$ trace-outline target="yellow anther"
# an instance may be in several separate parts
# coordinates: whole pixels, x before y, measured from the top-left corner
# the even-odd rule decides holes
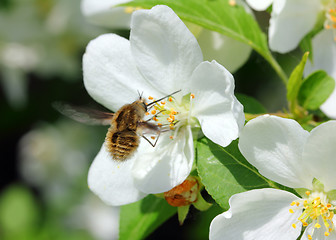
[[[193,100],[195,97],[195,96],[192,92],[190,95]]]
[[[151,113],[147,112],[144,114],[148,116],[148,115]]]
[[[328,231],[331,232],[332,232],[332,228],[329,228]]]
[[[151,96],[148,97],[149,100],[153,100],[153,97]]]
[[[151,140],[152,138],[154,141],[155,137],[156,136],[151,136]]]
[[[161,127],[163,125],[160,123],[156,124]]]
[[[291,213],[294,213],[294,210],[293,209],[289,209],[290,214]]]
[[[171,96],[170,98],[169,96],[168,101],[172,102],[173,100]]]
[[[159,120],[155,117],[153,117],[154,122],[155,121],[157,121]]]
[[[289,205],[293,206],[296,205],[296,202],[294,201]]]
[[[167,103],[165,101],[161,101],[161,104],[164,105]]]
[[[308,226],[308,223],[303,221],[302,224],[304,227]]]
[[[325,232],[324,234],[325,236],[329,236],[329,232]]]
[[[305,193],[308,197],[311,193],[310,191],[306,191]]]
[[[311,240],[312,240],[312,236],[308,234],[308,239]]]
[[[292,227],[295,229],[296,228],[296,224],[292,224]]]
[[[168,137],[171,139],[173,139],[173,136]]]
[[[313,226],[316,228],[320,228],[322,226],[318,223],[317,223]]]
[[[156,110],[152,110],[151,113],[151,114],[155,114],[156,112]]]

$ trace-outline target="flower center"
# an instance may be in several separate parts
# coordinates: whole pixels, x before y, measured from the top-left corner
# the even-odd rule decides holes
[[[325,193],[321,192],[313,192],[307,191],[306,194],[307,197],[291,203],[292,208],[289,209],[290,213],[293,213],[298,210],[302,210],[302,213],[298,219],[302,224],[302,226],[307,227],[310,223],[313,226],[308,234],[308,239],[312,239],[314,232],[318,229],[323,228],[325,236],[329,236],[332,231],[335,231],[334,224],[332,220],[335,212],[335,207],[331,204],[329,202]],[[291,227],[296,228],[296,223],[293,223]]]
[[[161,127],[163,133],[169,131],[171,132],[170,138],[174,139],[180,128],[186,125],[195,125],[197,122],[193,121],[190,115],[192,106],[192,100],[196,96],[193,94],[189,94],[184,96],[181,102],[177,102],[175,98],[171,96],[166,100],[158,101],[154,106],[150,108],[146,114],[148,117],[155,121],[157,125]],[[148,99],[152,101],[156,101],[153,97],[149,96]]]
[[[326,14],[325,12],[326,19],[324,23],[324,28],[327,29],[331,29],[333,32],[335,42],[336,40],[336,5],[335,1],[330,2],[326,8]]]

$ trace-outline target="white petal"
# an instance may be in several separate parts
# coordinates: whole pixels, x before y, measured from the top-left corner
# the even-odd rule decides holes
[[[217,32],[213,31],[197,26],[199,28],[196,37],[199,44],[201,48],[203,53],[204,59],[210,61],[215,60],[222,65],[231,72],[233,72],[240,68],[247,60],[249,57],[252,49],[246,44],[244,44],[234,39],[223,35]],[[194,29],[197,27],[193,27],[188,24],[189,29]]]
[[[83,13],[91,23],[106,27],[117,28],[124,28],[129,29],[130,25],[131,14],[125,12],[125,7],[114,7],[114,6],[125,3],[130,2],[130,0],[98,0],[100,1],[94,0],[82,0],[81,5],[81,9]]]
[[[138,157],[133,167],[132,172],[137,188],[146,193],[161,193],[167,191],[181,183],[185,180],[190,173],[194,158],[193,140],[191,130],[189,126],[179,130],[181,131],[174,140],[170,140],[168,133],[163,133],[160,137],[156,147],[154,148],[147,143],[148,149],[137,154]]]
[[[305,188],[311,189],[312,185],[313,176],[305,167],[305,163],[302,156],[304,145],[309,135],[296,121],[290,119],[286,119],[274,116],[265,115],[256,118],[248,122],[241,132],[239,143],[239,148],[241,152],[248,161],[257,168],[262,175],[272,180],[289,187],[296,188],[304,187]]]
[[[292,215],[289,211],[291,202],[299,199],[291,193],[285,191],[273,189],[257,189],[234,195],[229,199],[230,208],[229,210],[215,217],[210,226],[210,240],[234,239],[235,240],[264,240],[268,239],[287,240],[289,239],[294,240],[300,235],[301,224],[297,224],[296,230],[291,225],[296,222],[302,211],[295,211]]]
[[[94,160],[90,168],[88,176],[88,184],[90,189],[104,201],[107,205],[117,206],[126,204],[131,203],[137,201],[141,199],[146,195],[138,190],[134,185],[133,179],[131,173],[131,169],[133,165],[134,161],[134,157],[131,158],[123,162],[118,162],[113,160],[109,152],[108,153],[104,144]]]
[[[312,0],[308,1],[304,0],[274,0],[273,7],[270,21],[269,36],[269,43],[271,50],[283,53],[290,51],[296,48],[301,40],[306,34],[312,30],[316,22],[318,13],[322,10],[320,0]]]
[[[83,67],[84,83],[87,91],[95,100],[111,110],[115,111],[125,104],[130,103],[138,98],[138,94],[137,91],[156,96],[161,96],[162,94],[157,92],[146,82],[138,71],[130,51],[130,44],[128,40],[113,34],[106,34],[98,37],[90,42],[83,57]]]
[[[336,149],[336,121],[329,121],[320,125],[311,131],[310,135],[307,140],[303,153],[303,158],[305,161],[305,165],[310,168],[310,170],[318,180],[322,182],[325,186],[325,190],[328,191],[336,188],[336,167],[335,163]]]
[[[273,2],[273,0],[246,0],[246,1],[250,7],[257,11],[263,11],[267,9]]]
[[[312,72],[320,69],[324,70],[331,76],[336,80],[336,43],[334,39],[333,30],[323,30],[315,36],[312,41],[313,53],[313,63],[308,61],[305,68],[305,76]],[[327,100],[326,102],[322,104],[321,109],[327,116],[331,118],[336,119],[336,88],[331,96]]]
[[[237,138],[240,130],[243,126],[245,119],[242,106],[234,96],[234,80],[232,75],[222,66],[215,61],[210,62],[202,62],[195,70],[191,78],[192,80],[190,92],[196,96],[193,100],[192,112],[191,114],[198,119],[201,125],[203,133],[212,141],[222,146],[226,146],[230,144],[232,140]]]
[[[190,84],[190,75],[195,68],[202,60],[202,53],[198,44],[195,38],[190,32],[184,24],[170,8],[166,6],[156,6],[149,10],[139,10],[134,13],[131,23],[131,33],[130,38],[132,51],[141,72],[152,84],[158,88],[165,88],[165,92],[170,93],[180,89],[184,89],[184,85]]]

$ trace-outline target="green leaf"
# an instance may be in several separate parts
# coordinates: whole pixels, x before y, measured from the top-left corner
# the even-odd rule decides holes
[[[13,185],[8,188],[1,194],[0,203],[0,219],[1,233],[5,234],[8,238],[19,239],[32,233],[35,229],[39,220],[39,212],[34,198],[28,189],[21,186]]]
[[[237,93],[235,95],[239,101],[244,107],[244,111],[245,113],[256,114],[262,114],[267,112],[267,111],[263,105],[258,101],[252,97],[242,94]]]
[[[216,144],[205,138],[198,141],[197,150],[197,165],[199,176],[207,191],[222,208],[227,209],[229,208],[228,202],[229,198],[234,194],[257,188],[277,187],[272,182],[261,176],[253,166],[251,166],[241,154],[238,148],[238,141],[233,141],[228,147],[224,148]]]
[[[308,110],[315,110],[319,108],[321,104],[322,104],[326,101],[333,91],[335,87],[335,80],[324,71],[320,70],[313,73],[308,76],[304,81],[300,88],[298,96],[299,104]]]
[[[133,239],[131,240],[143,239],[147,236],[168,219],[176,213],[177,209],[171,206],[163,199],[157,197],[153,195],[149,195],[140,201],[130,204],[121,207],[120,220],[120,225],[119,240],[126,240]]]
[[[301,61],[295,68],[291,74],[289,80],[287,84],[287,99],[290,104],[290,109],[292,113],[294,112],[296,105],[296,101],[300,87],[302,83],[303,75],[304,68],[309,54],[309,52],[306,52],[303,56]]]
[[[121,6],[129,6],[146,8],[150,8],[156,5],[166,5],[173,9],[176,14],[183,20],[189,22],[194,23],[203,27],[220,33],[242,42],[250,46],[268,61],[277,72],[283,81],[287,81],[287,78],[278,64],[272,56],[268,48],[266,35],[261,30],[258,24],[252,15],[246,12],[244,8],[240,5],[230,6],[229,1],[219,0],[134,0]]]

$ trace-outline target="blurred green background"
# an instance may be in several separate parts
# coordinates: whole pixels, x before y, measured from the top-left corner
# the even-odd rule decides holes
[[[82,81],[81,59],[88,42],[100,34],[112,31],[90,25],[80,13],[80,0],[1,0],[0,5],[0,70],[1,156],[0,179],[1,183],[0,202],[0,239],[114,239],[118,238],[118,219],[119,209],[106,206],[88,189],[86,179],[89,166],[104,140],[106,127],[86,126],[63,117],[50,106],[54,101],[63,101],[81,105],[98,106],[87,94]],[[265,60],[253,52],[247,63],[234,74],[236,81],[236,92],[255,97],[271,112],[281,110],[286,107],[285,96],[285,88]],[[214,205],[206,214],[192,209],[183,227],[179,227],[176,215],[153,233],[148,239],[206,239],[210,220],[222,210]],[[288,73],[299,58],[295,52],[278,58]],[[268,23],[268,16],[259,14],[256,18],[263,23]],[[129,31],[121,31],[117,33],[127,38]]]

